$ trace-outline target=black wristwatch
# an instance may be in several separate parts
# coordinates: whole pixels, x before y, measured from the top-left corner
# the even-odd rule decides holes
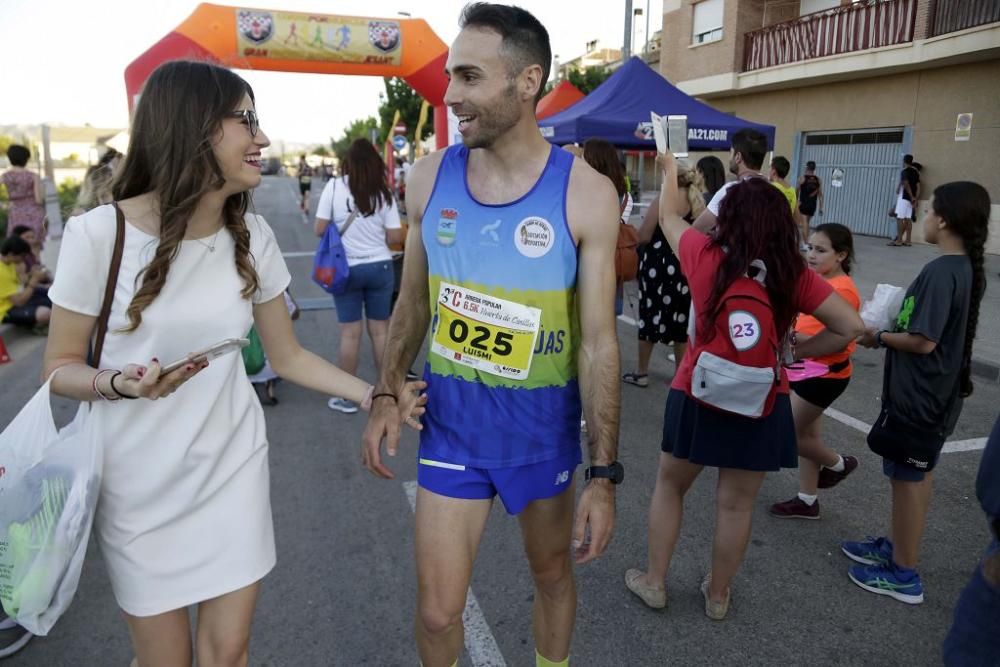
[[[875,334],[875,339],[878,347],[883,348],[887,347],[885,343],[882,338],[883,334],[888,333],[888,330],[880,330]]]
[[[591,466],[585,469],[585,480],[589,482],[593,478],[605,478],[610,480],[612,484],[620,484],[624,478],[624,466],[616,460],[607,466]]]

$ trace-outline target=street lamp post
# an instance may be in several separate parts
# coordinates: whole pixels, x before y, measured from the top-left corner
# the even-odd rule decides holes
[[[647,0],[646,7],[646,14],[645,12],[646,23],[644,37],[644,43],[643,54],[646,55],[648,51],[649,43],[649,31],[650,9],[650,0]]]
[[[632,0],[626,0],[625,20],[624,31],[624,38],[622,50],[622,61],[623,63],[628,60],[631,54],[631,39],[633,18],[632,13]]]
[[[633,10],[632,23],[632,39],[634,42],[635,32],[635,21],[636,17],[644,15],[642,8],[636,8]],[[630,51],[634,52],[634,45],[630,43]]]

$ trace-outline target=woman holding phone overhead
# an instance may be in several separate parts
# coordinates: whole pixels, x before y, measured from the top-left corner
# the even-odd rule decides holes
[[[678,195],[676,162],[668,152],[656,158],[664,176],[659,205],[659,224],[689,283],[694,315],[689,348],[672,381],[666,402],[658,474],[649,508],[647,568],[626,571],[624,584],[650,607],[663,608],[667,602],[665,581],[680,533],[685,495],[705,466],[718,468],[715,533],[710,568],[701,585],[707,617],[723,621],[729,610],[732,583],[749,543],[754,502],[767,471],[796,466],[795,436],[786,372],[776,367],[783,338],[797,312],[811,313],[827,327],[795,349],[804,358],[836,353],[864,330],[860,317],[817,273],[808,270],[798,250],[798,232],[784,196],[763,179],[745,179],[732,187],[721,204],[715,230],[710,237],[682,220],[677,213],[688,205]],[[762,399],[761,392],[767,392],[763,409],[746,409],[749,395]],[[735,388],[726,379],[733,370],[743,381]],[[748,382],[763,371],[767,379],[754,385]]]
[[[370,405],[372,387],[303,349],[295,338],[283,297],[290,278],[273,233],[263,218],[249,212],[250,190],[260,183],[261,150],[270,143],[258,124],[252,89],[234,73],[211,64],[177,61],[160,66],[146,83],[134,115],[129,150],[111,190],[117,203],[98,207],[68,222],[52,296],[54,307],[43,371],[57,394],[93,403],[92,414],[106,454],[95,528],[117,600],[125,615],[139,665],[182,664],[246,665],[249,633],[260,582],[276,562],[269,496],[268,449],[262,408],[253,393],[239,353],[192,361],[167,374],[160,365],[230,338],[243,338],[254,323],[273,366],[282,377],[306,387]],[[99,370],[87,365],[89,343],[97,322],[119,227],[124,227],[124,245]],[[422,411],[414,391],[377,399],[399,401],[410,420]],[[187,607],[198,604],[196,640],[192,643]]]

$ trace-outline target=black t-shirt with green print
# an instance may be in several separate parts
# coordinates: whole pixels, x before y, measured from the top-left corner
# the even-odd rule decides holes
[[[946,438],[952,432],[962,407],[958,393],[972,285],[972,267],[966,255],[943,255],[928,263],[907,290],[894,330],[922,335],[938,344],[930,354],[922,355],[887,349],[885,363],[882,400],[885,408],[915,426],[932,430]]]

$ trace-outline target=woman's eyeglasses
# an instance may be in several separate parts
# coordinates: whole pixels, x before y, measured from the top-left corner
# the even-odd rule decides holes
[[[237,118],[241,119],[243,123],[247,126],[252,138],[257,136],[259,129],[259,120],[256,112],[252,109],[244,109],[240,111],[231,112],[227,117]]]

